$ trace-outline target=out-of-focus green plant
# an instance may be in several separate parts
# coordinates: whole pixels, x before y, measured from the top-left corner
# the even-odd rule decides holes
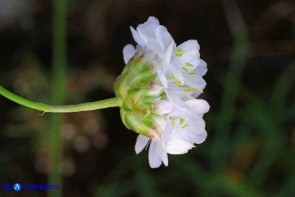
[[[77,195],[81,193],[97,196],[214,196],[294,196],[295,168],[294,124],[295,120],[294,62],[287,66],[287,61],[280,62],[280,68],[276,62],[263,69],[259,65],[252,65],[253,61],[257,60],[247,54],[252,49],[248,47],[249,41],[246,33],[237,31],[233,39],[231,57],[229,63],[228,71],[218,73],[218,77],[222,78],[222,84],[213,84],[223,91],[222,99],[219,95],[209,93],[205,96],[210,100],[221,104],[220,108],[216,107],[205,117],[208,134],[207,141],[186,156],[172,157],[168,168],[162,168],[155,170],[149,170],[144,155],[130,156],[130,151],[132,135],[123,137],[118,134],[121,127],[114,126],[120,118],[112,113],[108,114],[111,118],[106,118],[106,123],[115,132],[107,132],[112,141],[105,149],[80,153],[68,149],[66,153],[76,158],[76,170],[74,174],[65,178],[65,195],[72,192]],[[29,180],[37,184],[41,179],[31,171],[27,171],[28,167],[18,164],[19,159],[28,160],[36,147],[34,134],[36,130],[40,131],[40,123],[35,114],[24,110],[15,109],[3,114],[0,118],[4,120],[9,115],[14,118],[9,124],[0,127],[6,132],[1,133],[1,149],[6,152],[0,152],[0,168],[2,177],[13,177],[4,181],[16,180],[16,175],[23,180]],[[95,8],[95,13],[100,8],[102,12],[108,12],[107,17],[112,11],[111,6],[116,5],[115,1],[99,1],[101,7]],[[236,12],[236,8],[225,4],[233,2],[228,0],[223,2],[224,12],[230,15]],[[30,114],[29,120],[33,126],[29,125],[25,127],[18,124]],[[253,29],[248,26],[242,28],[252,36]],[[208,78],[214,76],[211,71],[221,65],[212,65]],[[12,149],[6,144],[14,140],[16,145]],[[179,28],[179,21],[174,18],[172,24]],[[262,78],[266,75],[270,75],[272,80],[267,81]],[[245,8],[243,2],[239,2],[239,6]],[[247,9],[243,9],[243,14],[247,14]],[[253,85],[246,80],[254,80]],[[191,17],[191,13],[187,13],[186,17]],[[247,17],[247,26],[251,20]],[[47,138],[47,132],[41,131]],[[204,28],[208,33],[209,38],[211,32]],[[253,9],[250,1],[248,6]],[[260,58],[265,61],[268,57]],[[236,21],[235,16],[230,19]],[[222,24],[225,30],[227,25]],[[37,100],[46,100],[42,97]],[[241,28],[238,24],[234,27]],[[131,5],[134,1],[128,1]],[[39,91],[37,95],[43,95]],[[119,11],[117,17],[121,16]],[[106,21],[101,20],[99,24]],[[105,27],[101,26],[100,31]],[[264,74],[257,73],[257,70]]]
[[[66,49],[66,31],[67,27],[66,23],[67,17],[66,0],[53,0],[53,23],[52,27],[53,35],[53,49],[51,81],[52,88],[51,89],[51,98],[52,102],[62,104],[65,100],[66,80],[65,82],[66,74],[66,66],[67,62]],[[64,116],[61,114],[56,115],[51,115],[49,122],[48,120],[49,150],[49,174],[48,183],[60,185],[58,190],[48,190],[48,196],[53,197],[62,197],[62,184],[63,152],[63,145],[61,135],[61,128]]]

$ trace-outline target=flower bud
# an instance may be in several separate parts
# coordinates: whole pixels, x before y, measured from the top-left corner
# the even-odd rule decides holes
[[[174,106],[171,102],[167,101],[163,101],[165,100],[161,101],[157,103],[154,104],[154,109],[156,113],[163,114],[169,114],[173,112],[175,107]]]
[[[114,89],[116,96],[121,96],[123,99],[122,105],[120,110],[121,118],[123,122],[127,128],[146,136],[151,138],[156,137],[158,131],[163,129],[165,123],[163,123],[163,118],[161,118],[160,112],[165,113],[171,111],[171,107],[168,103],[160,102],[157,105],[157,110],[154,109],[155,104],[161,99],[161,93],[163,88],[156,83],[156,74],[155,65],[157,62],[157,57],[153,53],[143,52],[139,50],[129,61],[125,67],[121,75],[117,79],[114,86]],[[164,109],[168,107],[170,109]]]

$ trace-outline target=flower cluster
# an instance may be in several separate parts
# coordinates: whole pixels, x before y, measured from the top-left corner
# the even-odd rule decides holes
[[[136,154],[140,153],[150,142],[149,155],[149,163],[152,168],[159,167],[163,162],[167,167],[168,163],[168,158],[167,154],[182,154],[186,153],[196,144],[200,144],[206,139],[207,135],[203,118],[204,113],[208,112],[209,106],[205,100],[195,98],[200,95],[205,87],[206,83],[202,77],[207,71],[207,64],[200,58],[198,41],[194,40],[189,40],[177,46],[170,34],[164,26],[160,25],[158,20],[154,17],[150,17],[147,21],[139,26],[135,29],[131,27],[133,37],[137,44],[136,48],[129,44],[125,46],[123,50],[124,60],[126,65],[122,73],[116,81],[114,88],[116,95],[123,97],[123,102],[120,111],[122,120],[126,127],[134,131],[139,133],[135,147]]]

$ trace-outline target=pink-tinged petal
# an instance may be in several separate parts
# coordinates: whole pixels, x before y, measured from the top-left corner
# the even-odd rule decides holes
[[[138,135],[135,147],[135,152],[138,154],[146,147],[150,139],[150,138],[147,137],[142,135]]]
[[[159,132],[161,133],[161,132],[165,131],[167,123],[166,119],[162,117],[160,118],[155,118],[154,121],[154,129]]]
[[[202,99],[190,99],[192,100],[188,100],[184,102],[189,106],[189,108],[198,113],[201,114],[207,113],[209,111],[210,107],[207,101],[206,101]]]
[[[157,84],[152,82],[152,83],[149,84],[149,90],[147,94],[147,96],[154,96],[152,97],[156,96],[159,96],[163,90],[163,86]]]
[[[175,107],[174,106],[171,102],[163,100],[157,103],[155,103],[154,108],[155,112],[162,115],[167,114],[168,114],[174,111]]]
[[[126,45],[123,49],[123,56],[125,64],[127,64],[132,57],[133,57],[136,52],[136,51],[133,45],[130,44]]]
[[[152,140],[152,141],[150,145],[149,152],[148,157],[149,155],[149,164],[151,168],[156,168],[160,166],[162,162],[162,151],[161,142],[159,141]]]

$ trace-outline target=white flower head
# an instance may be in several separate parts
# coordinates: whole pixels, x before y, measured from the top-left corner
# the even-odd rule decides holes
[[[145,147],[149,145],[149,163],[152,168],[159,167],[163,162],[167,167],[168,163],[168,158],[167,154],[182,154],[186,153],[196,144],[200,144],[206,139],[207,133],[205,129],[205,123],[203,119],[203,114],[209,111],[209,104],[204,100],[194,98],[202,93],[206,83],[202,77],[207,73],[207,64],[200,58],[199,47],[197,40],[189,40],[177,46],[172,37],[165,27],[159,24],[159,20],[154,17],[150,17],[145,23],[141,24],[135,29],[131,27],[133,37],[137,44],[136,48],[129,44],[124,47],[123,52],[124,60],[127,65],[115,84],[115,92],[117,96],[122,96],[124,100],[121,109],[121,116],[124,123],[127,127],[139,133],[135,147],[136,153],[140,153]]]

